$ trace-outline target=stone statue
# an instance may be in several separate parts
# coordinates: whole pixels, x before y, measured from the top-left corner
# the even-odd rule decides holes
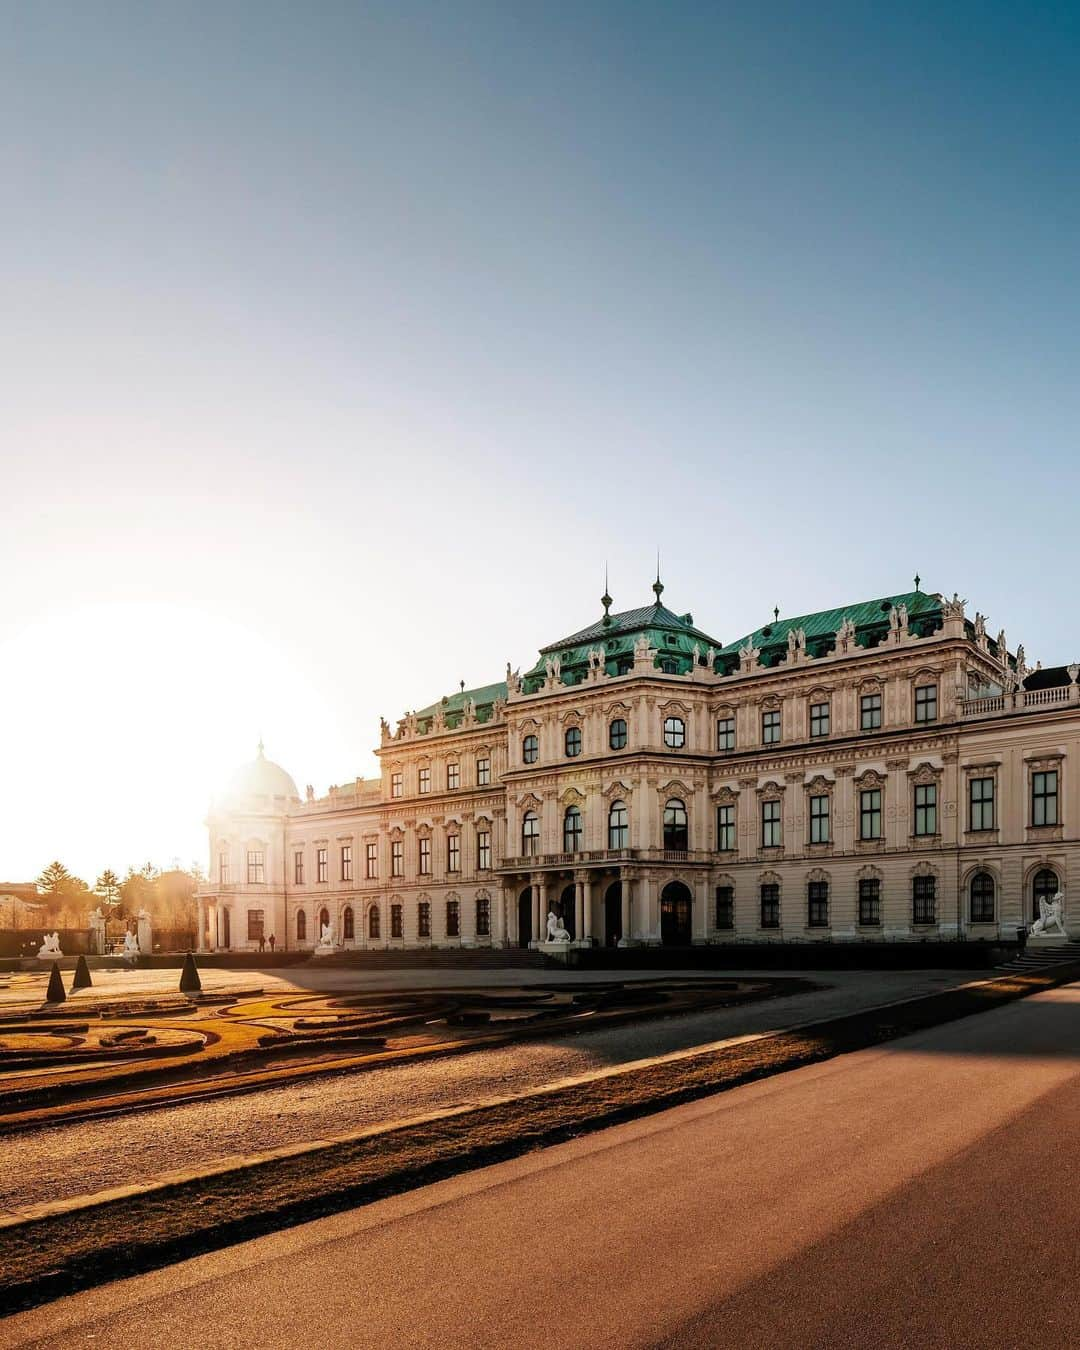
[[[55,960],[63,955],[60,946],[58,930],[44,936],[43,943],[37,954],[39,959]]]
[[[847,652],[854,643],[856,635],[856,628],[854,623],[849,617],[845,617],[836,632],[835,639],[836,651],[840,653]]]
[[[137,936],[129,930],[125,934],[124,939],[122,956],[127,961],[133,963],[138,959],[140,952]]]
[[[90,934],[90,948],[92,954],[105,955],[106,927],[106,921],[100,906],[88,915]]]
[[[741,671],[746,672],[753,670],[758,665],[759,649],[753,645],[752,639],[748,639],[738,650]]]
[[[1062,937],[1067,939],[1068,935],[1063,922],[1063,910],[1064,894],[1058,890],[1049,902],[1044,897],[1040,897],[1040,918],[1033,923],[1030,928],[1031,937],[1047,935],[1051,925],[1055,925]]]
[[[707,648],[705,658],[707,667],[711,670],[713,669],[716,652],[714,648],[711,645]]]
[[[322,925],[320,943],[325,946],[335,946],[333,929],[331,924],[327,923]]]
[[[1026,664],[1024,647],[1021,643],[1016,648],[1015,663],[1015,674],[1018,683],[1022,684],[1025,677],[1028,672],[1028,668]]]
[[[313,785],[309,783],[306,786],[306,801],[310,803],[314,801],[314,790]],[[389,730],[388,726],[384,720],[382,724],[385,729],[384,739],[387,739]]]
[[[647,634],[641,633],[635,641],[633,650],[635,662],[648,661],[650,650]]]
[[[547,943],[572,941],[570,933],[562,924],[560,919],[553,911],[549,911],[547,918]]]

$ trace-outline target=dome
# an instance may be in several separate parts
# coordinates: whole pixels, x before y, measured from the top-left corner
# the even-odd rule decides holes
[[[285,769],[276,763],[265,758],[263,745],[260,740],[256,758],[240,767],[232,776],[222,795],[231,799],[256,797],[265,798],[282,798],[299,800],[299,795],[295,782]]]

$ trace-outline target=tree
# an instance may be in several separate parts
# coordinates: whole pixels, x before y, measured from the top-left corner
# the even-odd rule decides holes
[[[119,887],[119,892],[125,909],[128,914],[136,914],[141,908],[153,909],[157,896],[157,885],[158,873],[152,863],[148,862],[139,870],[129,866],[126,877]]]
[[[44,869],[37,883],[44,895],[46,907],[51,911],[55,912],[87,893],[89,889],[86,882],[70,873],[59,860],[55,860]]]
[[[104,903],[111,907],[119,904],[121,883],[115,872],[107,868],[98,878],[94,890]]]

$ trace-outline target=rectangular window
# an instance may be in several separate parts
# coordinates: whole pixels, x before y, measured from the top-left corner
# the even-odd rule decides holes
[[[828,881],[808,881],[807,888],[807,925],[811,928],[825,928],[829,927],[828,908]]]
[[[447,786],[448,790],[455,790],[460,788],[460,765],[457,763],[451,763],[447,765]]]
[[[294,853],[294,884],[299,885],[304,885],[304,855],[302,850],[296,850]]]
[[[418,841],[419,845],[419,864],[418,871],[420,876],[427,876],[431,874],[431,838],[426,836],[421,836]]]
[[[779,847],[781,843],[781,804],[778,800],[762,801],[761,807],[762,829],[762,848]]]
[[[882,696],[879,692],[861,696],[860,703],[860,723],[862,731],[878,729],[882,726]]]
[[[776,710],[762,712],[762,744],[772,744],[780,742],[780,712]]]
[[[486,786],[490,785],[491,777],[491,770],[490,759],[487,757],[479,757],[476,762],[477,782],[478,786]]]
[[[916,784],[914,791],[914,832],[916,836],[931,836],[937,834],[937,791],[936,784]]]
[[[400,771],[396,771],[391,774],[391,796],[394,798],[399,798],[403,796],[403,773]]]
[[[328,880],[328,850],[325,846],[317,847],[316,853],[317,869],[317,881],[325,884]]]
[[[490,936],[490,898],[483,896],[476,898],[476,936],[481,937]]]
[[[1058,771],[1052,770],[1032,772],[1032,801],[1031,822],[1032,826],[1049,826],[1058,824]]]
[[[763,883],[760,889],[760,926],[764,929],[775,929],[780,927],[780,889],[777,883]]]
[[[830,706],[828,702],[814,704],[810,706],[810,735],[814,738],[827,737],[830,733]]]
[[[860,792],[860,828],[859,839],[864,840],[876,840],[881,838],[882,814],[882,789],[868,789]]]
[[[264,854],[262,850],[248,850],[247,855],[247,880],[249,884],[265,882],[264,867]]]
[[[219,884],[227,885],[230,881],[229,856],[227,852],[223,851],[219,853]]]
[[[460,905],[458,900],[448,900],[446,904],[446,937],[458,937],[460,933]]]
[[[430,902],[426,901],[421,901],[418,905],[418,937],[423,938],[430,938],[431,934],[431,917]]]
[[[913,878],[912,887],[913,925],[931,925],[936,923],[936,878],[932,876],[918,876]]]
[[[858,921],[860,926],[867,927],[881,926],[880,880],[875,878],[859,879],[858,888],[859,914]]]
[[[736,742],[735,737],[735,717],[724,717],[717,720],[717,751],[731,751],[735,749]]]
[[[969,779],[969,830],[974,831],[991,830],[995,829],[995,781],[991,776]]]
[[[447,870],[451,873],[455,873],[460,872],[460,834],[448,834],[447,841],[448,859]]]
[[[715,898],[716,902],[716,921],[715,925],[718,930],[734,930],[734,889],[731,885],[716,886]]]
[[[915,723],[929,723],[937,720],[937,713],[938,693],[936,684],[917,686],[915,690]]]
[[[419,769],[418,788],[419,794],[425,794],[430,793],[431,787],[431,771],[430,767],[422,767]]]
[[[340,856],[340,873],[342,881],[351,881],[353,878],[352,861],[352,850],[351,845],[341,845]]]
[[[478,856],[478,870],[487,871],[491,869],[491,836],[489,831],[483,830],[477,832]]]
[[[393,840],[391,843],[391,875],[394,877],[400,877],[404,875],[404,844],[402,840]]]
[[[368,842],[365,846],[365,874],[367,879],[377,879],[378,875],[378,846],[376,842]]]
[[[809,816],[810,826],[809,843],[814,844],[826,844],[830,842],[830,797],[826,794],[810,796],[810,811]]]
[[[761,802],[761,848],[780,848],[780,802]]]
[[[248,941],[257,942],[265,936],[264,923],[264,910],[249,910],[247,912],[247,935]]]
[[[725,804],[717,807],[717,851],[733,851],[736,846],[736,833],[735,810],[734,804]]]

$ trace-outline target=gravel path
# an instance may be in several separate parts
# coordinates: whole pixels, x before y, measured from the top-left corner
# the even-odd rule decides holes
[[[104,1119],[12,1136],[2,1141],[4,1166],[0,1173],[0,1211],[150,1179],[166,1171],[285,1144],[321,1138],[455,1104],[469,1103],[542,1085],[572,1075],[733,1036],[778,1029],[812,1019],[837,1015],[958,985],[979,977],[971,972],[797,972],[828,987],[819,991],[733,1008],[693,1014],[437,1060],[317,1080],[243,1096],[192,1103],[121,1118]]]

